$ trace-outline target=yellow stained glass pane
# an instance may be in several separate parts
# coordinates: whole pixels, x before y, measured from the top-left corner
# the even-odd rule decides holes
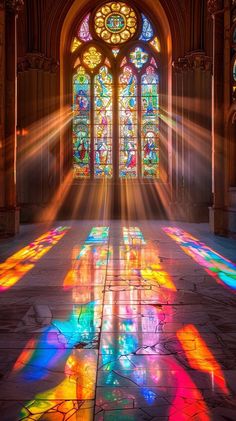
[[[83,55],[83,61],[90,69],[94,69],[95,68],[100,64],[102,59],[102,54],[95,48],[97,47],[90,47]]]
[[[132,38],[137,31],[138,21],[137,15],[133,9],[122,2],[110,2],[101,7],[96,14],[94,21],[96,34],[104,41],[109,44],[114,45],[118,45],[126,42]]]
[[[158,38],[156,36],[150,43],[154,49],[158,52],[162,51],[161,50],[160,42]]]
[[[74,67],[75,68],[81,64],[80,58],[77,58],[75,62]]]
[[[81,47],[82,43],[79,39],[78,41],[78,38],[74,38],[72,42],[71,48],[71,52],[74,53],[79,47],[80,45]]]

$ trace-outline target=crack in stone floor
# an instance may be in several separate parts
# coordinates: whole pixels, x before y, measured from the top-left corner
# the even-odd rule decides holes
[[[23,234],[25,243],[20,249],[20,240],[1,244],[2,257],[0,267],[1,304],[0,345],[0,408],[2,421],[35,420],[50,421],[155,420],[182,421],[191,419],[199,421],[236,419],[236,317],[236,266],[226,255],[236,253],[236,243],[226,239],[220,245],[205,234],[203,240],[196,237],[198,226],[193,224],[178,224],[174,227],[167,222],[138,222],[127,224],[111,221],[103,225],[84,221],[59,225],[44,233],[44,226],[36,227],[35,236],[36,240],[27,244],[27,232]]]

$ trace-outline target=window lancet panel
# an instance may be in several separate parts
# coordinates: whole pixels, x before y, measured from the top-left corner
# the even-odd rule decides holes
[[[73,95],[74,99],[73,106],[73,140],[74,162],[74,174],[75,178],[88,178],[90,174],[91,136],[91,114],[90,110],[91,82],[90,76],[88,75],[83,67],[79,67],[73,78]]]
[[[142,158],[142,176],[145,178],[159,178],[159,78],[152,66],[149,66],[141,79],[141,91],[142,107],[141,130]]]
[[[112,142],[113,126],[112,122],[113,108],[112,76],[106,66],[103,66],[95,77],[94,88],[95,93],[94,100],[94,129],[95,151],[95,166],[94,173],[96,178],[101,178],[106,177],[111,178],[113,173],[112,162]]]
[[[121,178],[135,178],[138,176],[137,163],[138,136],[137,116],[138,118],[137,109],[137,78],[130,67],[125,66],[119,80],[119,130],[120,136],[119,145],[120,155],[119,172]]]

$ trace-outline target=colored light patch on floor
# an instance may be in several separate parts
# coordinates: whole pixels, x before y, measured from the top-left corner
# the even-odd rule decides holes
[[[85,244],[103,244],[108,242],[109,234],[109,227],[93,227],[88,237],[85,242]]]
[[[209,247],[190,234],[186,232],[181,229],[173,227],[167,227],[162,230],[177,243],[179,244],[183,251],[197,262],[197,263],[205,268],[209,274],[213,276],[219,282],[235,290],[236,290],[236,265],[232,262]]]
[[[74,350],[68,359],[65,366],[65,378],[59,385],[54,388],[37,395],[33,401],[28,402],[25,408],[22,408],[20,415],[21,419],[29,412],[34,415],[30,419],[38,420],[44,415],[46,420],[46,413],[54,408],[56,403],[62,400],[67,402],[68,406],[71,401],[90,401],[94,399],[95,395],[96,376],[97,364],[97,350]],[[85,420],[90,418],[80,418]]]
[[[93,416],[93,402],[89,401],[74,401],[56,400],[50,401],[34,400],[26,404],[26,405],[21,411],[19,420],[40,420],[51,421],[76,420],[91,421]]]
[[[150,284],[154,285],[156,284],[163,288],[165,288],[169,290],[176,291],[176,287],[171,277],[163,268],[158,257],[158,252],[157,247],[150,242],[146,242],[141,231],[141,234],[145,244],[141,247],[127,245],[123,247],[120,247],[120,258],[122,262],[122,268],[126,271],[128,276],[134,274],[138,275],[142,280]]]
[[[207,345],[196,328],[192,325],[186,325],[185,327],[177,332],[177,337],[181,344],[185,352],[190,367],[196,370],[205,372],[209,374],[220,389],[226,394],[228,393],[228,387],[227,389],[225,378],[220,366],[209,349]],[[191,339],[193,339],[195,343],[194,349],[188,349],[185,344]]]
[[[126,228],[128,227],[123,227],[123,240],[125,245],[145,245],[146,243],[144,239],[143,235],[141,231],[138,227],[132,227]]]
[[[33,242],[10,257],[3,263],[0,264],[0,291],[4,291],[12,287],[27,273],[34,268],[36,262],[42,258],[45,254],[63,238],[70,228],[68,227],[59,227],[49,231],[38,238]]]

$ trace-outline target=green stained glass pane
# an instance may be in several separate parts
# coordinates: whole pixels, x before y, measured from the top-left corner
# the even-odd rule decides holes
[[[130,60],[133,65],[134,63],[134,65],[137,69],[141,69],[147,62],[149,57],[147,53],[140,47],[138,47],[132,52],[131,52],[130,56]]]

